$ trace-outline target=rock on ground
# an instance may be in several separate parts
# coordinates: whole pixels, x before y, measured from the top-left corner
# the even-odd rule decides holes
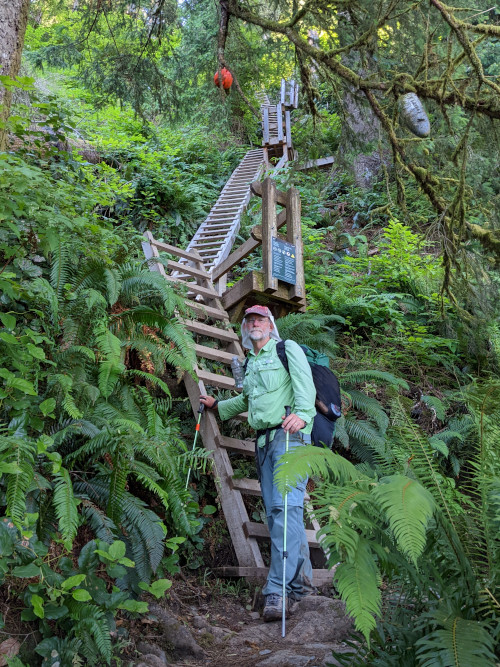
[[[169,653],[169,648],[173,647],[173,651],[176,659],[181,659],[189,657],[193,657],[197,659],[201,659],[205,658],[205,653],[201,647],[196,643],[189,629],[184,625],[170,612],[156,604],[150,604],[149,610],[156,618],[162,634],[162,643]]]

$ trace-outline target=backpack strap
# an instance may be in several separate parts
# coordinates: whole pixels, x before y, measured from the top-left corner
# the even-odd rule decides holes
[[[286,353],[286,349],[285,345],[286,341],[281,340],[277,342],[276,349],[277,355],[283,366],[288,373],[290,373],[288,359]]]

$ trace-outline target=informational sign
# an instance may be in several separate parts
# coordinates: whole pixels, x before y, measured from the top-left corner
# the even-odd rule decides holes
[[[295,286],[296,282],[296,249],[294,245],[274,237],[272,239],[272,276]]]

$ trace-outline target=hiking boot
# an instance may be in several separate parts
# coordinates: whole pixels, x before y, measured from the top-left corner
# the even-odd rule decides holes
[[[264,622],[268,622],[282,619],[283,600],[282,596],[276,593],[267,595],[263,612],[263,618]],[[290,612],[288,597],[285,603],[285,618],[289,618]]]

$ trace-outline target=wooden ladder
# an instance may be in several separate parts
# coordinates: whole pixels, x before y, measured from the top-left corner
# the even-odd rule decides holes
[[[187,247],[188,252],[195,251],[202,259],[204,266],[208,270],[222,262],[230,253],[240,227],[241,216],[250,199],[250,183],[261,176],[264,159],[263,148],[248,151],[238,166],[233,172],[220,194],[218,199],[205,220],[198,229]]]
[[[266,166],[278,171],[292,155],[291,126],[290,113],[292,109],[297,107],[298,87],[293,81],[288,84],[282,79],[279,103],[272,105],[265,91],[259,91],[256,96],[261,105],[263,136],[263,147],[248,151],[236,169],[234,170],[204,222],[200,226],[186,248],[188,252],[194,251],[201,257],[204,267],[210,272],[228,257],[240,228],[241,217],[251,197],[250,184],[261,176]],[[219,295],[225,288],[225,278],[217,283]],[[173,273],[173,277],[184,278],[181,267]],[[270,157],[280,157],[279,162],[273,166],[270,162]],[[189,264],[190,260],[180,258],[181,265]]]
[[[230,324],[228,312],[224,309],[200,254],[195,250],[183,250],[155,240],[150,232],[146,232],[143,247],[146,256],[150,261],[150,268],[159,272],[170,282],[176,283],[187,289],[187,303],[193,308],[194,318],[182,320],[186,327],[194,334],[197,363],[194,369],[196,380],[187,372],[183,378],[195,417],[201,395],[207,395],[207,387],[213,388],[235,390],[235,383],[231,374],[226,372],[234,355],[243,358],[243,352],[237,335]],[[200,433],[204,446],[212,452],[215,469],[215,479],[221,504],[239,565],[219,568],[220,574],[227,576],[243,576],[261,579],[268,574],[259,545],[260,540],[269,538],[267,525],[250,520],[243,496],[261,496],[260,485],[256,479],[235,478],[229,452],[235,452],[253,458],[255,451],[254,441],[228,437],[221,433],[218,422],[213,412],[206,410],[201,420]],[[324,569],[315,569],[312,574],[315,585],[330,583],[332,578],[331,571]],[[312,528],[306,531],[310,548],[315,549],[320,548],[316,535],[319,525],[312,519]],[[162,250],[188,263],[181,264],[175,259],[171,259],[164,265],[156,260]],[[203,360],[212,360],[221,365],[221,371],[216,373],[203,369]],[[248,415],[244,414],[239,416],[243,421]],[[182,277],[178,276],[182,266]]]

